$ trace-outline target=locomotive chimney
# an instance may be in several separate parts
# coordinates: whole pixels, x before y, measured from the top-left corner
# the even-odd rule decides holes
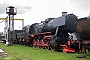
[[[67,16],[67,12],[62,12],[62,16]]]

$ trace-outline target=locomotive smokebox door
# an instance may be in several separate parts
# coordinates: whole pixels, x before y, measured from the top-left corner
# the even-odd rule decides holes
[[[75,32],[76,28],[76,23],[78,20],[77,16],[76,16],[73,14],[68,14],[66,17],[66,19],[65,26],[67,30],[71,33]]]
[[[60,16],[62,17],[59,17],[55,19],[53,19],[53,27],[56,27],[65,25],[65,19],[66,21],[65,16]]]

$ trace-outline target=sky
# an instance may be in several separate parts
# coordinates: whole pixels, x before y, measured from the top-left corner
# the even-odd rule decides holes
[[[6,12],[6,8],[9,6],[15,6],[13,7],[17,8],[17,15],[13,16],[16,18],[20,18],[24,19],[24,25],[27,26],[25,25],[30,25],[34,23],[41,23],[39,22],[43,21],[48,18],[55,18],[60,17],[62,12],[68,12],[68,14],[72,13],[78,16],[78,18],[85,17],[87,17],[90,13],[90,7],[89,9],[90,4],[90,0],[0,0],[0,18],[5,18],[7,16]],[[22,29],[22,21],[15,21],[14,24],[14,29]],[[4,31],[5,23],[3,22],[4,23],[0,23],[0,32]],[[0,22],[2,22],[1,20]]]

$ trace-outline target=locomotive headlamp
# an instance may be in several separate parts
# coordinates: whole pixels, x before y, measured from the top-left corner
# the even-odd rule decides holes
[[[6,8],[6,14],[11,15],[16,15],[17,13],[17,9],[15,7],[11,6],[10,6]]]

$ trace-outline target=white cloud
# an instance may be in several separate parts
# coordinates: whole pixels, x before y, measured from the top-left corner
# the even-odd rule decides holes
[[[3,15],[2,17],[5,17],[6,14],[4,10],[5,7],[6,9],[6,6],[10,5],[16,7],[17,9],[18,14],[14,16],[16,17],[14,18],[23,18],[24,20],[25,25],[27,25],[37,22],[37,23],[44,20],[48,18],[55,18],[61,16],[61,12],[66,11],[69,13],[73,13],[72,12],[76,15],[82,17],[87,15],[89,11],[84,11],[86,10],[80,8],[81,6],[81,4],[79,8],[79,3],[77,3],[82,1],[80,0],[81,1],[77,0],[78,1],[74,0],[2,0],[2,3],[0,3],[0,10],[2,8],[4,9],[0,11],[3,11],[1,12],[0,13],[3,13]],[[15,26],[16,30],[18,28],[19,29],[22,23],[23,22],[19,22],[18,24],[18,20]],[[87,10],[87,8],[85,9]],[[4,12],[5,14],[4,16]],[[1,17],[1,14],[0,16]]]
[[[72,5],[73,5],[80,9],[84,11],[90,11],[90,7],[89,9],[90,4],[90,0],[71,0]]]
[[[6,12],[6,7],[10,5],[7,3],[0,3],[0,14],[5,14]]]
[[[15,8],[17,8],[18,14],[23,14],[27,12],[33,8],[29,6],[19,6],[19,5],[14,6]],[[0,14],[5,14],[6,13],[6,9],[7,7],[10,6],[10,4],[9,3],[2,3],[0,4]],[[11,5],[12,6],[12,5]]]

